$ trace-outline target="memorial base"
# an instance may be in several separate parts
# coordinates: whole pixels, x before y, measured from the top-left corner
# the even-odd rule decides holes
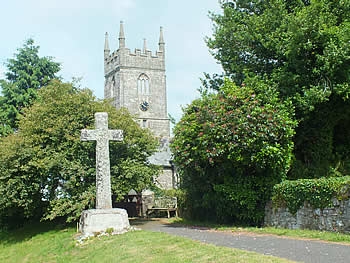
[[[110,232],[114,234],[118,234],[123,233],[129,230],[130,226],[127,213],[125,209],[112,208],[114,209],[96,209],[84,210],[80,218],[79,225],[79,230],[84,236],[90,235],[94,235],[105,232]]]

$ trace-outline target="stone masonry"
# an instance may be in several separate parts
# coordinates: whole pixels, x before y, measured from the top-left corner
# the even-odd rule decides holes
[[[341,232],[346,233],[350,233],[350,200],[342,200],[340,201],[335,198],[333,200],[333,206],[324,209],[314,208],[307,203],[296,212],[295,216],[288,211],[288,208],[283,207],[273,208],[271,203],[266,206],[265,217],[265,225],[270,226],[293,229],[302,229],[321,230]]]
[[[122,141],[123,139],[123,130],[108,130],[108,114],[104,112],[95,113],[95,122],[96,130],[89,130],[85,129],[81,131],[81,141],[96,141],[96,209],[111,209],[112,207],[111,193],[110,176],[110,169],[109,146],[109,140]]]
[[[158,137],[170,137],[170,124],[167,113],[166,83],[165,66],[165,46],[162,28],[160,29],[159,48],[153,55],[147,48],[145,39],[143,49],[136,49],[132,53],[125,45],[124,27],[122,21],[120,25],[119,42],[119,48],[115,51],[111,53],[109,46],[108,33],[105,37],[104,58],[105,86],[104,89],[104,97],[112,100],[113,105],[117,108],[127,108],[131,114],[135,115],[141,127],[148,128]],[[145,106],[141,105],[146,102]]]

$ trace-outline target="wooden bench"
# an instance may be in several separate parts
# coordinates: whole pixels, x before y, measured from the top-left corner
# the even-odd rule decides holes
[[[170,212],[175,212],[176,217],[178,217],[177,202],[177,198],[175,197],[156,197],[154,201],[154,205],[150,208],[147,209],[147,216],[156,211],[166,211],[167,213],[168,218],[170,218]]]

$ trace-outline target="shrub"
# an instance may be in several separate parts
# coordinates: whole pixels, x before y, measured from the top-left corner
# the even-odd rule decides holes
[[[274,206],[286,206],[292,214],[295,214],[299,208],[303,206],[304,202],[308,202],[313,207],[322,209],[332,204],[332,199],[337,197],[338,201],[349,197],[350,176],[346,176],[342,177],[338,177],[314,179],[303,179],[292,181],[286,180],[279,184],[275,185],[272,198]]]
[[[291,119],[291,108],[289,104],[280,102],[274,89],[258,82],[253,83],[240,87],[235,86],[231,81],[227,80],[219,93],[202,93],[202,97],[192,102],[184,111],[184,115],[174,130],[175,138],[172,145],[174,160],[177,165],[181,178],[182,188],[186,190],[186,207],[194,219],[201,219],[228,222],[226,221],[242,220],[259,224],[263,218],[265,202],[270,198],[273,186],[284,178],[290,166],[293,144],[291,140],[296,123]],[[264,90],[261,94],[258,90]]]

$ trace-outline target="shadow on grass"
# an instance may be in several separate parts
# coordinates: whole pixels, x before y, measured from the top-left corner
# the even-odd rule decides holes
[[[24,224],[24,226],[17,229],[9,230],[0,230],[0,243],[5,244],[12,244],[25,241],[30,239],[35,236],[38,235],[49,232],[58,232],[69,227],[74,227],[75,223],[67,224],[60,222],[54,221],[49,222],[29,222]]]

